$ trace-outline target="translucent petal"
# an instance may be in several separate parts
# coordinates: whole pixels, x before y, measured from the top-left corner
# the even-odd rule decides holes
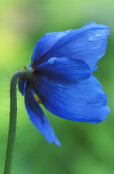
[[[94,71],[97,67],[96,65],[98,61],[105,53],[107,45],[107,41],[109,34],[109,27],[104,25],[92,23],[88,23],[90,24],[87,24],[81,28],[76,30],[71,30],[65,35],[59,39],[53,45],[44,56],[40,58],[39,63],[46,62],[49,58],[54,57],[65,57],[69,58],[82,60],[86,62],[92,71]],[[48,41],[49,40],[51,39],[47,37]],[[45,47],[44,48],[45,50]]]
[[[45,137],[49,143],[55,142],[58,146],[60,146],[60,142],[59,142],[57,137],[56,137],[52,128],[49,122],[42,111],[40,107],[36,101],[33,95],[32,88],[31,90],[30,86],[27,86],[25,92],[25,103],[26,109],[28,113],[29,117],[31,121],[34,125]]]
[[[83,80],[89,78],[91,74],[91,73],[90,69],[86,63],[80,60],[74,60],[70,59],[63,57],[65,58],[59,58],[53,57],[55,58],[51,58],[46,62],[42,64],[40,64],[34,73],[35,74],[39,75],[44,76],[55,81],[56,81],[64,83],[73,83],[79,80]]]
[[[54,114],[63,118],[70,120],[82,122],[87,122],[96,123],[101,122],[105,120],[109,112],[109,108],[107,106],[107,97],[104,93],[100,84],[96,78],[92,75],[89,79],[81,81],[78,81],[77,83],[69,85],[70,84],[60,84],[48,79],[48,80],[44,77],[37,77],[34,82],[33,87],[35,92],[39,97],[41,101],[48,110]]]
[[[62,32],[54,32],[45,34],[36,44],[34,49],[31,61],[32,67],[36,67],[36,66],[38,63],[39,59],[43,56],[53,47],[55,43],[57,43],[58,40],[61,40],[59,39],[66,35],[69,31],[64,31]]]

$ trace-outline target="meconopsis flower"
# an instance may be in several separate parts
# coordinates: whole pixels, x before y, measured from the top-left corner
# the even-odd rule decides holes
[[[107,106],[107,95],[103,91],[102,87],[96,77],[92,75],[92,72],[96,70],[98,61],[105,53],[107,45],[107,41],[109,34],[109,27],[104,25],[92,23],[89,23],[79,29],[75,30],[69,30],[61,32],[57,32],[49,33],[45,35],[37,42],[33,52],[30,67],[32,67],[33,73],[31,79],[27,80],[21,78],[18,83],[20,92],[24,95],[26,109],[28,113],[30,119],[34,125],[45,137],[49,143],[55,142],[57,145],[61,145],[54,133],[53,129],[48,121],[39,105],[41,102],[45,107],[45,108],[55,115],[65,119],[81,122],[99,123],[105,120],[109,112],[109,108]]]

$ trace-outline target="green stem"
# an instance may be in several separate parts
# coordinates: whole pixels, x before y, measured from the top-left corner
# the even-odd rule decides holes
[[[10,114],[9,131],[7,144],[7,148],[5,161],[4,174],[11,174],[11,168],[13,153],[14,145],[15,141],[16,129],[17,111],[17,101],[16,88],[17,80],[22,77],[22,78],[26,79],[30,79],[32,75],[32,68],[28,68],[28,69],[20,71],[17,71],[12,77],[10,85]]]

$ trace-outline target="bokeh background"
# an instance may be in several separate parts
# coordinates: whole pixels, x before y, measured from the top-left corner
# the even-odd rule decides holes
[[[74,122],[62,119],[55,116],[50,113],[43,108],[46,115],[54,129],[56,134],[63,146],[58,147],[54,144],[48,144],[45,139],[30,122],[24,106],[24,99],[18,91],[18,110],[17,131],[15,147],[12,170],[12,174],[80,174],[114,174],[114,96],[114,22],[114,1],[112,0],[60,0],[0,0],[0,174],[2,174],[4,165],[6,146],[8,129],[9,119],[9,85],[12,74],[16,71],[24,67],[29,65],[35,43],[41,38],[41,36],[48,32],[59,31],[78,28],[89,22],[101,23],[110,26],[110,37],[109,37],[107,50],[105,56],[98,62],[98,70],[94,73],[97,77],[102,85],[105,92],[108,96],[108,105],[112,111],[104,122],[99,124],[82,123]]]

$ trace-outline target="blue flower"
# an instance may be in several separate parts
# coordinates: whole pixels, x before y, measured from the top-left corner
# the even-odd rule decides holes
[[[102,87],[96,77],[92,75],[92,72],[96,70],[98,61],[105,53],[107,45],[107,41],[109,34],[109,27],[104,25],[92,23],[88,23],[83,27],[79,29],[75,30],[69,30],[61,32],[57,32],[49,33],[45,35],[37,42],[35,47],[33,53],[30,66],[33,70],[32,78],[30,80],[26,80],[21,78],[18,83],[20,92],[24,95],[26,109],[28,113],[30,119],[34,125],[45,137],[49,143],[55,142],[58,146],[60,143],[55,135],[53,130],[51,126],[40,107],[39,103],[43,104],[47,110],[56,115],[65,119],[81,122],[98,123],[104,121],[109,113],[109,109],[107,106],[107,95],[103,91]]]

